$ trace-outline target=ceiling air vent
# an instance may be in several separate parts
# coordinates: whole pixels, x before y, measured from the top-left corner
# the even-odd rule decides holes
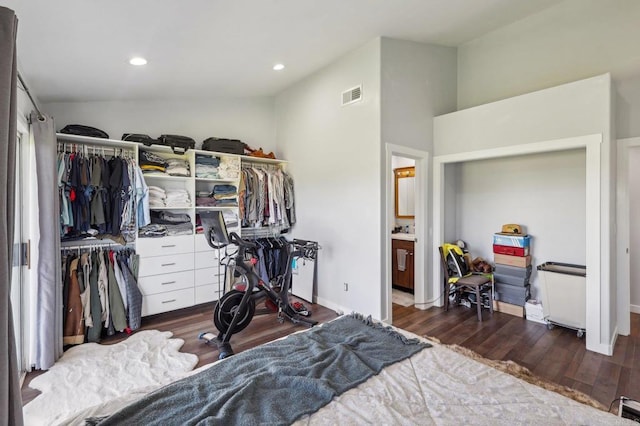
[[[346,91],[342,93],[342,105],[344,106],[356,102],[360,101],[362,98],[362,86],[360,85]]]

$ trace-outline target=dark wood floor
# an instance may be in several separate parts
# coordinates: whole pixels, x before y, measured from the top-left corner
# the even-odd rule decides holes
[[[483,323],[477,322],[476,310],[458,306],[447,312],[440,308],[434,308],[424,311],[415,308],[393,305],[394,325],[419,335],[436,337],[443,343],[463,346],[487,358],[495,360],[511,360],[527,368],[543,379],[576,389],[590,396],[608,407],[615,398],[624,396],[640,401],[640,315],[632,313],[631,336],[618,336],[612,357],[586,351],[584,339],[577,338],[575,331],[557,327],[548,331],[545,325],[497,312],[491,316],[485,311]]]
[[[171,331],[176,338],[182,338],[185,342],[180,351],[198,355],[199,361],[196,368],[218,360],[218,351],[213,347],[207,345],[202,341],[198,339],[199,333],[207,331],[218,333],[212,321],[214,302],[195,307],[158,315],[143,318],[140,330],[154,329],[162,331]],[[275,312],[263,315],[256,315],[246,329],[232,337],[233,350],[237,353],[284,336],[296,331],[307,329],[305,325],[296,325],[289,321],[278,323]],[[331,320],[337,316],[335,312],[325,307],[305,303],[312,312],[311,318],[321,323]],[[23,404],[28,403],[41,392],[28,387],[30,381],[43,372],[33,372],[28,374],[22,387]],[[102,344],[113,344],[123,340],[128,336],[123,333],[102,340]]]
[[[468,348],[485,357],[496,360],[511,360],[526,367],[544,379],[574,388],[589,395],[607,406],[616,398],[623,395],[640,401],[640,315],[632,314],[632,335],[618,337],[614,354],[610,357],[586,351],[584,340],[577,338],[575,332],[558,327],[550,331],[543,325],[505,314],[496,312],[490,317],[486,311],[483,323],[477,321],[475,310],[457,306],[448,312],[436,307],[425,311],[393,304],[394,325],[422,336],[436,337],[445,344],[457,344]],[[197,354],[200,360],[198,366],[213,362],[217,359],[217,351],[197,339],[201,331],[215,331],[212,321],[213,303],[143,319],[142,329],[168,330],[185,341],[182,351]],[[255,317],[247,328],[232,338],[234,351],[239,352],[305,328],[288,322],[281,324],[276,320],[275,313]],[[310,305],[315,320],[323,323],[336,317],[335,312],[318,305]],[[24,403],[31,401],[39,393],[28,387],[28,383],[38,373],[30,373],[25,382],[22,393]],[[107,339],[102,343],[111,344],[122,340],[127,336],[119,335]]]

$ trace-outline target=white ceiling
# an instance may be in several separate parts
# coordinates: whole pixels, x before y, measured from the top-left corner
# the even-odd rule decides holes
[[[109,0],[0,0],[0,4],[15,10],[18,17],[18,57],[22,74],[41,102],[115,100],[271,96],[348,52],[379,36],[452,46],[456,46],[555,4],[561,0],[186,0]],[[127,60],[136,55],[144,56],[149,62],[145,67],[132,67]],[[272,71],[272,65],[284,62],[286,69],[280,72]]]

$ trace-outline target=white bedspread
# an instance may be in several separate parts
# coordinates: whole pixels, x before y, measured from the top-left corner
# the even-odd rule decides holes
[[[432,348],[426,349],[404,361],[390,366],[361,385],[346,392],[318,411],[297,421],[296,425],[344,425],[367,424],[421,425],[516,425],[523,424],[546,425],[631,425],[635,423],[577,402],[558,394],[533,385],[455,352],[442,345],[434,344]],[[111,413],[144,395],[142,391],[85,411],[72,419],[68,419],[65,424],[82,424],[82,419],[90,415],[103,415]],[[410,333],[402,331],[408,336],[417,337]],[[193,374],[201,369],[188,373]]]

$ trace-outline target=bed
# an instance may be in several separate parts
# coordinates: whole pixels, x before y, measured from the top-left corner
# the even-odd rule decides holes
[[[139,424],[144,418],[144,424],[294,424],[300,425],[389,424],[452,425],[467,424],[490,425],[536,424],[554,425],[593,424],[634,424],[627,420],[507,374],[446,346],[402,330],[389,327],[358,315],[341,317],[328,323],[252,349],[189,373],[182,379],[159,389],[144,389],[82,412],[67,420],[64,424]],[[339,371],[343,358],[363,361],[372,370],[363,376],[352,372],[359,368],[347,363],[346,369]],[[322,333],[330,337],[319,352],[313,348],[322,339]],[[241,377],[244,362],[256,373]],[[293,409],[295,418],[290,420],[288,411],[301,402],[304,407],[300,410]],[[317,373],[321,376],[329,371],[329,375],[314,382],[307,380]],[[282,350],[288,353],[285,364],[280,355]],[[394,360],[398,346],[401,353],[398,360]],[[177,397],[181,389],[187,389],[187,394]],[[207,389],[210,383],[218,389]],[[305,367],[305,359],[311,359]]]

